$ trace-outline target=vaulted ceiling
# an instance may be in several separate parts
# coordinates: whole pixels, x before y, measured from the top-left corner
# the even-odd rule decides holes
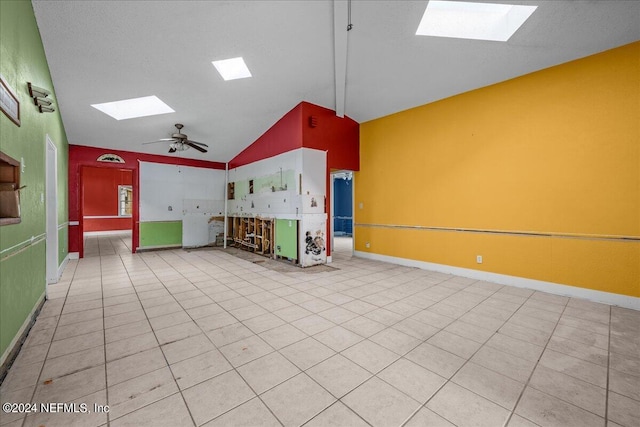
[[[344,113],[359,123],[640,40],[640,1],[511,1],[507,3],[539,6],[528,21],[506,42],[483,41],[419,36],[414,35],[428,1],[352,1],[351,10],[352,31],[334,27],[334,22],[345,23],[346,2],[326,0],[308,1],[56,1],[32,0],[56,92],[56,99],[70,143],[154,154],[167,154],[167,144],[141,144],[171,135],[175,123],[184,123],[184,132],[192,139],[210,145],[206,155],[190,149],[172,155],[216,161],[228,161],[245,148],[299,102],[305,101],[336,110],[336,82],[341,85],[340,70],[345,58],[336,48],[342,41],[347,43],[344,95]],[[155,95],[174,109],[175,113],[117,121],[90,106],[93,104]],[[253,76],[245,79],[223,81],[211,61],[242,56]]]

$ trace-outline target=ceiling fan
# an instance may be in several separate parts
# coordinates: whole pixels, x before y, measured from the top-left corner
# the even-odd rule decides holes
[[[143,143],[143,145],[161,142],[170,142],[169,149],[168,153],[173,153],[177,151],[184,151],[191,147],[205,154],[207,151],[204,147],[208,147],[208,145],[188,139],[188,135],[181,133],[181,131],[184,126],[178,123],[174,125],[177,129],[177,133],[173,133],[170,138],[163,138],[156,141],[149,142]]]

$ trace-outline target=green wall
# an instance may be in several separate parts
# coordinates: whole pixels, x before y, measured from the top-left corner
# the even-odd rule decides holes
[[[58,260],[60,266],[68,254],[68,222],[61,224],[59,219],[58,238]]]
[[[168,246],[182,246],[182,221],[158,221],[156,222],[140,222],[140,247],[144,248]]]
[[[40,114],[28,95],[27,82],[50,90],[55,101],[55,93],[31,2],[25,0],[17,1],[1,0],[0,5],[0,73],[16,94],[20,103],[21,126],[17,126],[0,112],[0,150],[18,161],[22,160],[24,169],[21,175],[21,185],[27,187],[20,193],[22,221],[18,224],[0,226],[0,355],[4,355],[12,341],[45,291],[45,205],[43,197],[45,190],[45,174],[46,134],[57,146],[58,195],[59,263],[62,263],[67,253],[68,193],[68,142],[59,112]]]

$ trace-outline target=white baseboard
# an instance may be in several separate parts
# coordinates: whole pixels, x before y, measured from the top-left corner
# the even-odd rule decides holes
[[[79,252],[69,252],[68,255],[68,259],[72,260],[76,260],[79,259]]]
[[[71,260],[71,254],[67,253],[66,257],[65,258],[60,265],[58,269],[57,276],[58,281],[62,275],[67,264],[69,260],[70,258]]]
[[[0,358],[0,366],[3,366],[9,356],[12,354],[15,347],[24,337],[23,336],[33,320],[34,315],[39,308],[40,308],[42,303],[45,298],[45,293],[44,291],[23,323],[21,327],[16,334]]]
[[[558,295],[579,298],[601,303],[623,307],[640,311],[640,298],[636,297],[594,290],[549,282],[525,278],[446,265],[402,258],[359,251],[354,251],[354,256],[374,260],[449,274],[511,286],[530,289]]]
[[[132,233],[132,229],[125,229],[121,230],[117,230],[97,231],[90,231],[84,232],[84,237],[91,236],[100,236],[117,235],[128,234]]]
[[[327,261],[325,262],[330,263],[332,262],[332,256],[327,256]]]

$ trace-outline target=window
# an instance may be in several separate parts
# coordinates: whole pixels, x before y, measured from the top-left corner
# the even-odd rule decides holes
[[[118,185],[119,199],[119,216],[132,216],[133,195],[132,186],[126,185]]]

